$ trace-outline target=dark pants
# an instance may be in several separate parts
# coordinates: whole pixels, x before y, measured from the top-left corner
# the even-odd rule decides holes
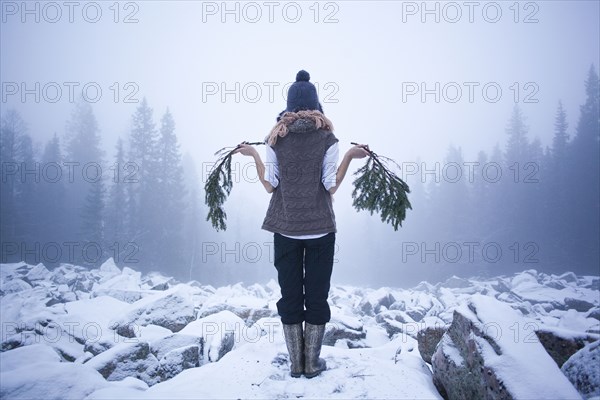
[[[331,313],[327,300],[330,287],[330,281],[333,265],[335,241],[335,233],[332,232],[320,238],[303,240],[289,238],[277,233],[274,234],[275,266],[278,272],[278,279],[281,290],[282,297],[276,304],[283,324],[295,324],[305,321],[311,324],[321,325],[330,321]]]

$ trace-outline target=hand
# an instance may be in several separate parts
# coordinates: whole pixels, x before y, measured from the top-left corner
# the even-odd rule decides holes
[[[232,154],[240,153],[241,154],[245,156],[255,156],[257,153],[256,149],[251,145],[245,144],[245,142],[241,142],[236,149]]]
[[[360,144],[358,144],[349,149],[346,154],[350,159],[363,158],[370,155],[370,151],[368,145]]]

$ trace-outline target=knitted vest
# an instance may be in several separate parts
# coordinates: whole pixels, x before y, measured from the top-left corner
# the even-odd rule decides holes
[[[279,169],[279,183],[273,192],[262,229],[272,232],[293,236],[330,233],[336,231],[335,217],[332,205],[331,195],[322,183],[322,167],[325,154],[328,148],[338,140],[332,132],[324,130],[317,130],[313,122],[305,119],[299,119],[289,126],[287,135],[278,139],[273,149],[277,157]]]

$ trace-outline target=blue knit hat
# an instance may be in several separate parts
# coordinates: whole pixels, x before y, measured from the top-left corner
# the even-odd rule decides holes
[[[296,76],[296,81],[290,87],[288,91],[286,112],[296,112],[302,110],[316,110],[323,112],[321,104],[320,104],[315,86],[309,82],[310,78],[309,73],[304,70],[300,70]]]

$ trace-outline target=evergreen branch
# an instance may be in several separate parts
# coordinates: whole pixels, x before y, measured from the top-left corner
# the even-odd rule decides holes
[[[352,193],[353,201],[353,205],[358,211],[363,210],[370,211],[371,215],[375,212],[379,213],[383,222],[391,223],[395,231],[398,230],[406,216],[406,208],[412,209],[412,205],[408,199],[407,194],[410,190],[408,185],[390,169],[389,165],[394,165],[399,169],[399,165],[393,160],[385,156],[378,155],[374,151],[366,149],[369,154],[369,158],[365,164],[354,173],[357,177],[353,183],[355,187]],[[358,144],[354,142],[350,143],[354,145]]]
[[[206,220],[211,222],[212,226],[217,230],[226,230],[226,222],[227,215],[223,208],[224,203],[231,191],[233,184],[231,173],[231,167],[232,155],[240,146],[232,147],[225,147],[214,153],[218,157],[210,171],[205,187],[205,203],[209,208],[208,214]],[[252,145],[264,145],[266,142],[248,142],[244,141],[243,144]]]

